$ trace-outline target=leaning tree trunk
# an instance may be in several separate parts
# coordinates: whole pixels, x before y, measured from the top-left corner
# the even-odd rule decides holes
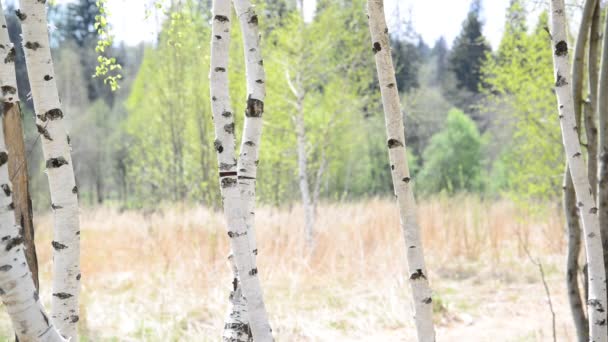
[[[22,228],[21,232],[24,242],[25,254],[36,290],[39,290],[38,265],[35,245],[32,208],[32,204],[29,192],[27,153],[25,145],[16,79],[15,60],[15,51],[14,46],[10,40],[5,18],[3,12],[0,16],[0,60],[4,61],[0,73],[0,79],[3,99],[3,123],[4,135],[8,152],[11,157],[8,162],[9,177],[13,186],[13,202],[15,206],[15,215],[16,221]]]
[[[78,301],[80,289],[80,235],[79,224],[78,191],[76,186],[69,143],[59,99],[52,60],[48,33],[45,1],[33,0],[20,0],[20,9],[16,15],[21,19],[23,42],[29,79],[30,81],[38,131],[41,136],[43,151],[45,158],[54,218],[53,266],[52,317],[58,328],[65,337],[74,341],[78,341],[78,332],[79,308]]]
[[[581,126],[581,117],[583,102],[583,98],[582,94],[583,90],[583,81],[585,77],[584,69],[585,65],[585,54],[587,43],[589,39],[589,32],[595,7],[598,0],[586,0],[584,6],[582,18],[578,33],[573,56],[572,75],[572,84],[573,100],[577,127],[579,130]]]
[[[258,341],[273,341],[256,265],[256,257],[257,253],[254,224],[255,200],[255,179],[257,174],[258,152],[262,129],[262,118],[265,93],[265,77],[258,39],[257,16],[248,1],[234,1],[243,31],[246,65],[248,97],[240,156],[237,162],[235,155],[234,116],[230,103],[228,79],[228,57],[230,37],[230,1],[213,0],[213,23],[211,69],[210,73],[212,104],[216,137],[215,148],[217,153],[220,172],[220,183],[226,220],[232,248],[231,262],[234,266],[234,287],[231,296],[231,312],[225,326],[224,341],[248,341],[253,337]]]
[[[566,281],[568,294],[568,298],[577,336],[579,342],[588,342],[589,331],[587,318],[581,298],[581,292],[578,279],[579,271],[579,257],[581,249],[581,234],[580,223],[576,205],[576,197],[568,166],[566,164],[566,170],[564,174],[563,197],[563,203],[567,225],[568,243],[566,262]]]
[[[254,221],[256,190],[256,182],[259,151],[263,125],[264,102],[266,94],[266,78],[260,44],[260,37],[258,23],[258,16],[249,0],[233,0],[236,14],[239,19],[243,37],[246,72],[247,96],[244,125],[237,168],[238,172],[238,183],[245,213],[245,220],[248,237],[251,260],[251,269],[238,265],[238,258],[235,258],[241,279],[244,294],[246,299],[250,326],[255,342],[273,341],[272,332],[263,299],[263,295],[256,265],[257,248]],[[242,278],[251,278],[248,286]],[[248,272],[244,276],[243,272]]]
[[[369,23],[372,40],[372,49],[375,54],[375,58],[385,114],[388,139],[388,146],[391,165],[393,183],[399,206],[402,227],[406,243],[409,272],[409,280],[414,300],[415,318],[418,340],[426,342],[435,342],[435,334],[432,315],[432,305],[431,290],[429,286],[419,227],[417,220],[416,206],[413,191],[406,155],[404,131],[404,126],[391,52],[388,30],[385,17],[383,0],[367,0],[368,7]]]
[[[556,81],[555,90],[557,97],[560,123],[565,151],[577,199],[577,204],[582,221],[588,266],[589,283],[588,298],[587,302],[589,319],[590,340],[598,342],[608,342],[608,332],[606,328],[606,280],[601,239],[599,226],[598,211],[586,171],[577,130],[573,98],[568,79],[570,68],[566,29],[566,20],[564,6],[564,0],[551,0],[551,18],[554,68]]]

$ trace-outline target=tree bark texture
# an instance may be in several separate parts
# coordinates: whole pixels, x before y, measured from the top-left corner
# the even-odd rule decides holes
[[[21,342],[48,341],[65,341],[55,328],[49,319],[39,299],[38,291],[31,273],[26,256],[26,247],[23,230],[15,221],[16,203],[13,198],[13,189],[9,174],[9,164],[14,163],[13,157],[6,148],[3,122],[7,121],[5,117],[7,114],[19,116],[18,109],[19,98],[17,92],[16,75],[14,65],[14,48],[9,39],[6,21],[3,11],[2,3],[0,1],[0,58],[0,82],[4,107],[4,116],[0,124],[0,169],[0,234],[0,294],[3,303],[11,319],[17,337]],[[12,132],[18,135],[18,140],[23,143],[22,131],[19,124],[19,132]]]
[[[54,217],[53,266],[52,317],[54,323],[65,337],[75,341],[78,340],[79,300],[81,274],[80,269],[80,239],[78,193],[75,181],[74,172],[68,136],[63,118],[51,55],[46,8],[46,1],[32,0],[20,0],[17,15],[21,22],[23,42],[27,68],[31,87],[37,128],[40,135],[45,160]]]
[[[232,309],[224,329],[224,341],[249,341],[252,335],[256,341],[273,341],[258,274],[255,257],[257,253],[254,224],[255,200],[255,179],[257,174],[258,152],[262,129],[262,118],[265,93],[265,78],[259,45],[258,18],[248,1],[236,1],[235,5],[243,32],[245,51],[248,96],[240,157],[235,159],[235,134],[234,115],[230,103],[228,79],[228,69],[230,33],[230,1],[214,0],[213,5],[212,50],[210,79],[211,84],[212,107],[216,136],[215,147],[218,157],[220,180],[224,211],[228,226],[228,233],[232,248],[231,262],[235,265],[234,287],[231,296]]]
[[[406,155],[404,126],[391,52],[388,30],[385,17],[383,0],[368,0],[368,9],[369,23],[372,40],[372,51],[374,52],[385,115],[388,141],[387,139],[394,188],[399,207],[403,232],[405,239],[409,272],[409,280],[414,302],[415,318],[418,340],[424,342],[435,342],[435,333],[432,315],[432,301],[420,233],[420,228],[417,221],[417,210]]]
[[[21,228],[27,262],[30,269],[36,290],[39,290],[38,265],[35,245],[33,221],[32,206],[29,190],[27,155],[26,149],[16,80],[15,57],[14,45],[10,40],[5,18],[1,12],[0,20],[0,63],[4,62],[0,71],[0,88],[2,92],[3,104],[3,127],[7,150],[11,157],[8,162],[9,177],[13,187],[12,195],[15,208],[15,218],[17,223]]]
[[[555,80],[555,90],[557,97],[560,123],[565,151],[577,200],[578,211],[582,221],[589,276],[588,307],[590,340],[598,342],[604,342],[608,340],[608,331],[606,327],[606,281],[601,237],[599,227],[598,210],[589,181],[584,160],[582,155],[575,114],[575,106],[571,89],[569,85],[569,77],[570,65],[566,29],[566,19],[564,5],[564,0],[551,0],[551,26]]]

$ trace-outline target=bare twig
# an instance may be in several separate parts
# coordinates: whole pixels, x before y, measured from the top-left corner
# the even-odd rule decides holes
[[[531,262],[538,267],[542,283],[544,287],[547,298],[547,302],[552,316],[552,331],[553,341],[555,342],[557,341],[556,332],[556,315],[553,307],[551,294],[546,279],[543,266],[540,260],[533,258],[528,248],[527,243],[522,242],[521,235],[517,234],[520,243],[528,257]]]

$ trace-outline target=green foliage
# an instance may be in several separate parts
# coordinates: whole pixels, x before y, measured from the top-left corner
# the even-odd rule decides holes
[[[360,43],[369,41],[369,31],[364,17],[359,14],[365,3],[359,0],[348,4],[327,3],[321,8],[312,22],[305,23],[297,11],[286,12],[280,22],[271,24],[275,27],[266,40],[265,50],[268,92],[266,103],[265,129],[261,149],[258,191],[263,201],[278,203],[299,198],[295,127],[294,118],[301,110],[304,116],[309,180],[313,189],[315,185],[321,186],[321,196],[328,198],[340,198],[382,193],[390,189],[390,181],[383,124],[377,91],[373,87],[375,68],[369,45]]]
[[[433,193],[444,191],[451,193],[466,191],[471,192],[483,190],[482,173],[482,139],[474,122],[460,110],[454,109],[449,112],[445,128],[430,139],[430,144],[423,153],[424,165],[420,173],[418,186],[424,193]]]
[[[492,174],[501,176],[491,178],[497,181],[493,188],[506,192],[515,199],[527,201],[531,198],[542,199],[551,199],[557,196],[560,188],[563,163],[561,137],[555,109],[555,98],[552,90],[554,81],[553,76],[550,42],[544,29],[547,23],[547,14],[543,13],[534,32],[528,34],[525,30],[525,26],[508,24],[496,58],[489,58],[483,68],[484,92],[489,99],[483,111],[488,115],[495,116],[490,133],[493,137],[492,146],[493,154],[501,156],[494,164]]]
[[[98,38],[97,44],[95,50],[98,54],[97,60],[98,64],[95,71],[94,77],[102,77],[104,84],[109,84],[112,91],[116,91],[120,87],[118,81],[123,78],[120,72],[122,66],[117,61],[115,57],[110,57],[106,56],[106,49],[112,46],[113,40],[113,36],[111,35],[107,20],[108,12],[106,5],[107,0],[97,0],[96,4],[100,14],[95,15],[95,20],[94,27],[97,32]]]
[[[215,152],[213,148],[214,137],[210,110],[208,77],[210,25],[187,6],[172,13],[165,24],[156,49],[148,48],[127,104],[129,115],[124,126],[130,141],[127,160],[127,179],[133,192],[132,197],[146,204],[162,201],[176,201],[185,200],[202,201],[210,205],[217,205],[218,191]]]

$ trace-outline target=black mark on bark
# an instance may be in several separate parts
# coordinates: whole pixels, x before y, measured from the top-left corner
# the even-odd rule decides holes
[[[381,45],[379,42],[375,42],[373,43],[373,47],[372,49],[374,53],[375,54],[382,50]]]
[[[56,241],[52,241],[52,245],[55,250],[61,250],[69,248],[67,246]]]
[[[558,56],[566,56],[568,53],[568,44],[564,41],[562,40],[555,45],[555,55]]]
[[[26,19],[27,17],[27,15],[20,10],[18,8],[15,12],[16,16],[22,21]]]
[[[51,158],[47,160],[46,165],[46,166],[48,169],[59,168],[65,165],[68,165],[68,161],[63,157],[58,157],[56,158]]]
[[[10,186],[7,184],[2,184],[0,187],[1,187],[7,197],[11,195],[12,192]]]
[[[403,147],[404,146],[403,143],[396,139],[389,139],[388,142],[388,148],[390,149],[399,147]]]
[[[247,106],[245,114],[246,114],[246,117],[262,117],[264,110],[264,102],[256,99],[253,99],[250,95],[247,101]]]
[[[54,293],[52,294],[53,296],[63,300],[73,297],[73,295],[68,293],[60,292],[62,293]]]
[[[415,273],[411,274],[410,278],[411,280],[426,279],[426,277],[423,272],[422,269],[417,269]]]

